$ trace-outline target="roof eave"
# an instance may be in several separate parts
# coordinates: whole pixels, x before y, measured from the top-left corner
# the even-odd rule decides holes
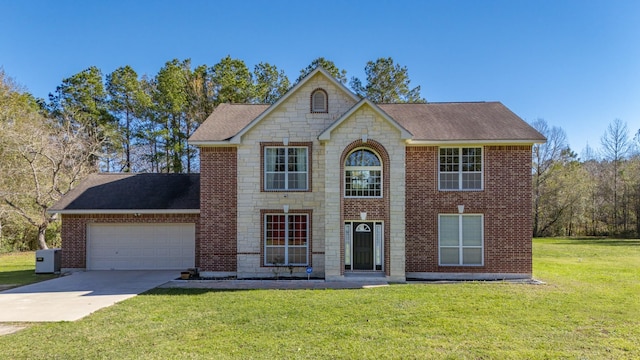
[[[70,210],[58,209],[49,209],[46,213],[55,214],[63,214],[61,215],[70,214],[78,215],[99,214],[134,214],[132,215],[141,214],[200,214],[200,209],[129,209],[103,209],[99,210],[95,209]]]
[[[227,146],[233,143],[229,140],[219,140],[215,141],[205,140],[197,140],[195,141],[188,141],[189,145],[191,145],[201,147],[208,147],[223,146]]]
[[[409,140],[406,142],[408,146],[415,145],[453,145],[457,144],[462,145],[472,144],[487,145],[526,145],[541,144],[546,142],[545,140],[535,139],[520,139],[516,140],[512,139],[498,139],[492,140],[486,139],[482,140],[478,139],[469,139],[465,140],[455,139],[450,140]]]

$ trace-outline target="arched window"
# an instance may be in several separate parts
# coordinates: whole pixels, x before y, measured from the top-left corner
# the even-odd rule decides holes
[[[371,150],[361,148],[355,150],[348,155],[345,162],[345,197],[382,197],[382,165],[378,156]]]
[[[312,92],[311,97],[311,113],[324,113],[328,112],[328,97],[326,92],[322,89],[317,89]]]

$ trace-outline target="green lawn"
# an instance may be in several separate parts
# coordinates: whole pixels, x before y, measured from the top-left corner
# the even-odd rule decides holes
[[[6,254],[0,254],[0,289],[4,289],[17,286],[50,279],[58,275],[46,274],[35,274],[35,252],[31,251],[31,252],[12,253]]]
[[[0,357],[15,359],[27,358],[92,359],[148,358],[155,359],[222,359],[226,358],[249,359],[360,359],[364,358],[427,359],[640,359],[640,240],[590,240],[538,239],[534,241],[535,278],[545,281],[547,285],[531,285],[496,282],[473,282],[449,284],[414,284],[355,290],[286,290],[216,291],[158,289],[97,312],[81,321],[35,324],[17,333],[0,337]]]

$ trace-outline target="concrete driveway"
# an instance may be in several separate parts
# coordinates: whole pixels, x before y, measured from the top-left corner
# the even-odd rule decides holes
[[[100,271],[78,272],[71,275],[24,286],[0,292],[0,322],[38,322],[61,321],[74,321],[82,318],[100,309],[135,296],[141,293],[159,286],[180,276],[179,271]]]

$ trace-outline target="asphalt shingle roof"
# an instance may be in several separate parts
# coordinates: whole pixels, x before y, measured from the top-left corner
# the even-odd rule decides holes
[[[189,141],[223,141],[232,137],[241,131],[250,122],[257,117],[270,106],[266,104],[235,104],[221,103],[216,108],[191,136]]]
[[[200,174],[156,174],[102,173],[100,174],[92,174],[49,209],[49,212],[95,210],[102,211],[119,210],[200,210]]]
[[[512,141],[545,141],[544,137],[500,102],[471,102],[467,103],[437,103],[415,104],[381,104],[377,106],[413,135],[412,140],[417,141]],[[191,137],[189,141],[225,141],[237,134],[254,119],[267,109],[270,105],[236,104],[220,104]]]
[[[416,104],[379,104],[380,108],[414,135],[412,140],[452,141],[457,140],[470,141],[477,140],[481,141],[502,140],[544,140],[543,136],[502,104],[498,102],[470,102],[468,103],[438,103]]]

